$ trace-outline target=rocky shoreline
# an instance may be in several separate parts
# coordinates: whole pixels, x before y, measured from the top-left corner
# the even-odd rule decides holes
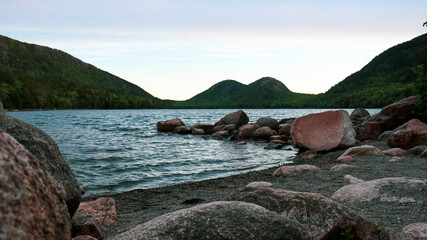
[[[350,115],[344,111],[329,111],[281,121],[265,117],[251,124],[245,113],[240,110],[229,114],[214,124],[199,123],[189,128],[178,118],[157,123],[158,131],[200,135],[206,138],[229,140],[235,144],[245,144],[251,141],[270,142],[266,149],[279,149],[291,143],[302,150],[290,164],[260,171],[197,182],[191,182],[161,188],[137,190],[108,196],[96,196],[80,199],[80,194],[84,194],[51,138],[36,128],[6,115],[0,105],[0,147],[1,159],[0,185],[8,187],[1,188],[0,221],[7,223],[0,226],[0,239],[7,239],[17,234],[23,238],[66,239],[141,239],[391,239],[427,239],[427,124],[413,118],[416,97],[411,97],[385,107],[380,113],[370,117],[363,109],[357,109]],[[31,214],[24,215],[15,201],[36,204],[36,208],[30,206]],[[49,191],[33,191],[47,187]],[[38,212],[38,208],[49,210],[42,213]],[[19,189],[19,195],[12,195]]]

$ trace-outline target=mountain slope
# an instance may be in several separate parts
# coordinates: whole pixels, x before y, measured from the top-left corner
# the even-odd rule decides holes
[[[172,103],[172,106],[178,108],[265,108],[288,107],[293,107],[303,105],[305,100],[312,98],[314,95],[293,93],[281,82],[270,77],[264,77],[248,85],[243,84],[233,80],[227,80],[220,82],[203,92],[185,101]]]
[[[161,107],[163,103],[139,87],[107,72],[103,71],[72,56],[62,51],[38,45],[25,43],[0,35],[0,96],[6,108],[146,108]]]
[[[417,88],[413,85],[417,77],[413,70],[416,66],[423,65],[425,73],[427,69],[427,33],[411,40],[390,48],[376,57],[359,71],[352,74],[334,86],[325,93],[318,96],[314,106],[321,107],[381,107],[409,96],[417,93]]]

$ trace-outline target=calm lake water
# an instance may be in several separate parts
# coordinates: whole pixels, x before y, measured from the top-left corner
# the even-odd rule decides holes
[[[83,110],[8,112],[8,114],[42,129],[56,141],[64,157],[68,162],[80,184],[86,191],[85,196],[116,193],[143,188],[151,188],[191,181],[197,181],[243,173],[249,171],[265,169],[289,162],[296,153],[297,149],[285,150],[265,150],[266,143],[249,143],[245,145],[238,145],[228,141],[212,140],[205,140],[200,136],[167,134],[156,132],[156,122],[178,117],[182,119],[188,127],[196,123],[214,123],[227,114],[235,110],[226,109],[204,110],[177,110]],[[255,122],[260,117],[267,116],[279,120],[285,118],[298,117],[312,113],[325,111],[325,109],[246,109],[250,122]],[[371,114],[377,113],[381,109],[368,109]],[[351,113],[352,109],[346,109]]]

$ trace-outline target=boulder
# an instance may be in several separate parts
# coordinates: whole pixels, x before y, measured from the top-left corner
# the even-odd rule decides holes
[[[271,139],[269,138],[275,134],[273,130],[269,127],[265,126],[259,128],[254,131],[253,136],[254,139],[260,139],[264,140]]]
[[[291,136],[290,132],[291,130],[291,124],[281,124],[280,123],[279,128],[278,134],[281,135]]]
[[[92,220],[98,224],[108,226],[113,225],[117,225],[118,219],[116,209],[115,200],[110,197],[103,197],[93,201],[85,202],[81,203],[73,218],[76,222],[80,224],[85,222],[88,220]]]
[[[191,132],[191,130],[187,127],[184,125],[180,126],[179,126],[174,129],[174,133],[181,134],[190,134]]]
[[[193,128],[191,133],[194,135],[205,135],[205,133],[203,129],[195,128]]]
[[[292,173],[298,172],[313,171],[317,171],[321,169],[313,165],[303,164],[304,165],[299,165],[285,166],[279,167],[273,174],[275,177]]]
[[[231,201],[213,202],[199,205],[189,208],[180,210],[163,215],[135,227],[114,237],[113,239],[214,239],[293,239],[297,240],[301,239],[311,239],[304,229],[302,225],[281,215],[257,205],[245,202]]]
[[[356,168],[357,168],[356,166],[345,164],[339,164],[337,165],[333,165],[335,166],[331,167],[330,171],[335,172],[340,172],[351,171],[355,169]]]
[[[279,122],[279,124],[292,124],[293,122],[296,118],[283,118],[285,119],[281,119]]]
[[[355,143],[355,132],[347,111],[342,110],[336,111],[328,111],[316,114],[312,114],[296,119],[291,126],[291,135],[294,142],[298,147],[320,151],[330,150],[336,148],[353,146]]]
[[[350,116],[350,117],[353,122],[357,122],[359,120],[363,118],[370,117],[370,115],[368,111],[366,109],[362,108],[357,108],[353,110]]]
[[[410,155],[417,155],[417,156],[421,154],[423,154],[421,153],[427,149],[427,146],[425,145],[419,145],[417,146],[416,146],[408,150],[407,149],[407,154]]]
[[[61,154],[57,145],[53,139],[41,130],[29,124],[7,115],[8,114],[0,113],[0,128],[12,136],[37,158],[47,169],[52,175],[65,189],[66,194],[65,199],[71,217],[74,213],[79,205],[81,196],[84,192],[80,187],[71,169]]]
[[[244,139],[248,139],[252,137],[256,129],[260,128],[259,127],[257,124],[247,124],[240,127],[239,126],[238,133],[238,137]]]
[[[395,156],[401,156],[406,155],[406,151],[400,148],[390,148],[392,149],[383,150],[382,153],[386,155]]]
[[[331,197],[333,199],[339,201],[358,202],[369,201],[392,202],[422,202],[426,200],[424,194],[427,190],[427,184],[425,181],[413,178],[396,177],[394,178],[385,178],[358,183],[345,186],[337,190]]]
[[[40,161],[11,136],[0,130],[0,239],[71,239],[71,222],[65,200],[65,192],[63,188]]]
[[[182,120],[178,118],[173,118],[175,119],[171,119],[164,121],[159,121],[157,124],[157,131],[160,132],[174,132],[175,128],[179,126],[185,126],[185,125]]]
[[[214,126],[214,130],[213,128],[214,132],[223,131],[225,126],[226,125],[218,125]]]
[[[229,136],[229,132],[225,130],[223,131],[218,131],[212,134],[211,137],[217,139],[227,138]]]
[[[362,146],[352,147],[348,149],[337,159],[338,161],[342,158],[346,156],[353,156],[351,157],[358,156],[367,156],[378,155],[382,155],[384,154],[380,150],[373,146],[369,145],[364,145]]]
[[[72,228],[72,234],[73,238],[79,236],[89,236],[95,239],[102,239],[103,237],[102,231],[100,227],[98,225],[93,219],[89,219],[83,223],[78,223],[74,220],[73,219]]]
[[[221,120],[216,123],[215,122],[215,126],[220,125],[225,125],[232,124],[236,125],[236,128],[238,128],[248,123],[249,121],[249,119],[245,112],[241,110],[239,110],[228,114],[224,117],[220,119]]]
[[[403,125],[395,129],[389,136],[387,143],[390,147],[399,147],[404,149],[408,149],[414,147],[418,145],[427,145],[427,124],[424,123],[417,119],[412,119]]]
[[[256,123],[257,124],[261,127],[267,126],[268,127],[273,130],[278,131],[279,129],[279,122],[275,119],[268,117],[262,117],[258,119]]]
[[[229,125],[225,125],[223,129],[224,130],[231,132],[237,129],[235,124],[227,124]]]
[[[379,135],[377,140],[380,141],[387,141],[387,140],[392,132],[391,130],[389,131],[385,131],[383,132]]]
[[[364,182],[364,180],[357,178],[351,175],[345,175],[344,178],[344,185],[356,184],[359,183]]]
[[[377,139],[380,134],[385,131],[394,129],[409,120],[410,120],[413,114],[412,112],[416,109],[416,104],[417,96],[411,96],[400,101],[392,104],[385,107],[378,113],[371,117],[366,121],[354,127],[357,134],[356,138],[359,140],[373,140]]]
[[[267,187],[271,187],[273,184],[272,183],[263,181],[258,181],[260,182],[252,182],[246,185],[247,188],[254,188]]]
[[[413,223],[403,227],[403,228],[398,230],[390,231],[389,238],[389,240],[423,240],[427,239],[427,223]]]
[[[196,124],[189,129],[193,130],[195,128],[199,129],[203,129],[204,133],[206,134],[210,134],[214,133],[214,125],[207,123],[198,123]]]
[[[246,188],[231,195],[225,200],[240,201],[256,204],[269,210],[278,213],[287,218],[302,224],[311,235],[312,239],[341,239],[340,233],[344,232],[347,229],[351,228],[351,234],[355,235],[355,239],[376,239],[375,237],[383,234],[375,224],[365,219],[353,210],[331,200],[319,194],[311,193],[296,192],[282,189],[266,188]]]

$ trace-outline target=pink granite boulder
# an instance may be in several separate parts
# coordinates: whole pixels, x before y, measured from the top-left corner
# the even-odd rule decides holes
[[[252,137],[254,133],[259,127],[257,124],[248,124],[241,126],[238,130],[238,137],[244,139],[248,139]]]
[[[37,159],[26,149],[12,137],[7,133],[0,131],[0,239],[71,239],[71,220],[65,200],[65,189],[55,179],[41,162]]]
[[[314,171],[318,171],[321,169],[317,167],[317,166],[305,164],[301,165],[299,165],[285,166],[279,167],[273,174],[275,177],[288,174],[297,172]]]
[[[171,119],[164,121],[159,121],[157,124],[157,128],[158,132],[174,132],[175,128],[179,126],[185,126],[185,125],[182,120],[178,118],[173,118],[175,119]]]
[[[317,151],[322,151],[352,146],[355,144],[355,132],[349,116],[347,112],[343,110],[338,110],[336,111],[328,111],[316,114],[312,114],[296,119],[293,123],[291,129],[291,135],[294,142],[298,147],[309,149]]]
[[[383,150],[382,153],[386,155],[395,156],[402,156],[406,155],[406,151],[400,148],[390,148],[392,149]]]
[[[403,125],[395,129],[389,136],[387,143],[390,147],[399,147],[404,149],[408,149],[420,145],[427,145],[427,124],[424,123],[417,119],[412,119]]]
[[[108,197],[103,197],[96,200],[87,202],[82,202],[76,212],[73,218],[77,223],[86,222],[87,219],[92,219],[98,224],[109,226],[110,225],[117,225],[118,220],[115,203],[115,199]]]
[[[377,148],[373,146],[369,145],[364,145],[362,146],[352,147],[346,150],[337,160],[340,161],[343,157],[348,156],[353,156],[351,157],[358,156],[368,156],[379,155],[383,155],[383,153]]]
[[[216,124],[215,122],[215,126],[221,125],[225,125],[234,124],[236,127],[237,128],[246,124],[249,122],[249,119],[245,112],[241,110],[239,110],[228,114],[222,118]]]
[[[267,126],[263,126],[255,130],[253,134],[253,138],[255,139],[266,140],[271,139],[269,138],[275,134],[275,133],[271,128]]]
[[[287,124],[289,123],[285,124],[280,124],[279,126],[279,130],[278,134],[281,135],[285,135],[289,137],[291,135],[290,130],[291,132],[291,124]]]

